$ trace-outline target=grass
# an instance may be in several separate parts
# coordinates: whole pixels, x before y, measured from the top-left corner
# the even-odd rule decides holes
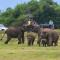
[[[17,42],[19,41],[16,39],[12,39],[7,45],[5,44],[4,43],[6,39],[6,35],[1,42],[0,40],[0,60],[60,60],[60,41],[58,42],[58,46],[54,47],[55,46],[51,47],[41,47],[43,46],[39,47],[35,42],[34,46],[30,46],[30,48],[27,44],[27,40],[25,43],[25,44],[18,45]],[[0,37],[1,39],[1,35],[0,33]],[[58,29],[57,31],[59,31]],[[59,38],[59,40],[60,40],[60,39]]]

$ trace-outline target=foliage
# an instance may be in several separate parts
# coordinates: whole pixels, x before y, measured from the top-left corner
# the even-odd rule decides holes
[[[55,27],[58,27],[56,28],[60,27],[60,5],[59,5],[55,2],[52,0],[38,0],[40,1],[35,0],[31,0],[30,2],[22,4],[17,4],[17,5],[14,9],[10,8],[7,8],[6,11],[1,12],[0,10],[0,23],[2,23],[8,26],[12,25],[16,25],[15,26],[20,24],[21,21],[26,20],[28,16],[26,15],[31,14],[33,16],[34,20],[36,20],[39,24],[42,23],[47,23],[50,21],[48,20],[53,20],[55,25]]]

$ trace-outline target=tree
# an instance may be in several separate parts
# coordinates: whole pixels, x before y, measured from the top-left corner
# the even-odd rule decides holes
[[[15,25],[15,26],[20,24],[20,22],[26,20],[27,17],[30,13],[32,15],[34,20],[38,22],[39,24],[42,23],[46,23],[44,22],[48,23],[50,19],[53,20],[55,25],[56,25],[56,24],[60,26],[60,5],[59,5],[55,2],[52,0],[38,0],[40,1],[36,0],[31,0],[30,2],[22,4],[17,4],[15,8],[14,9],[10,8],[7,8],[6,11],[1,12],[0,15],[0,23],[6,24],[9,25]]]

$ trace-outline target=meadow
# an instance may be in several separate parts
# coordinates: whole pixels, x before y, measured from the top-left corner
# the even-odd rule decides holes
[[[20,45],[17,44],[18,43],[18,40],[14,38],[8,44],[4,44],[4,42],[6,41],[6,35],[4,36],[3,40],[0,41],[0,60],[60,60],[60,39],[59,39],[58,46],[55,47],[55,46],[52,46],[52,47],[43,47],[43,46],[40,46],[40,47],[37,44],[36,41],[35,42],[33,46],[29,46],[27,45],[27,40],[26,40],[26,37],[25,37],[25,44],[20,44]],[[2,35],[4,33],[0,32],[0,39],[2,37]],[[57,32],[60,33],[60,30],[56,30]],[[25,36],[26,36],[26,35]],[[37,40],[37,39],[36,40]]]

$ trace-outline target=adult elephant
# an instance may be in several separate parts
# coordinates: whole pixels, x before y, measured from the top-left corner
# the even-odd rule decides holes
[[[41,42],[42,42],[42,44],[46,46],[47,43],[47,46],[54,46],[52,45],[57,46],[58,44],[58,42],[59,36],[57,32],[53,30],[48,28],[45,28],[41,30],[40,31],[38,34],[39,38],[38,41],[39,47]]]
[[[18,38],[18,44],[23,43],[24,43],[24,29],[21,27],[15,28],[17,27],[9,27],[5,32],[7,35],[7,41],[6,39],[5,44],[9,44],[8,43],[11,39],[12,38]],[[3,38],[3,37],[2,36],[2,38]],[[1,40],[2,40],[2,39],[1,38]]]
[[[35,36],[33,32],[28,32],[27,35],[28,46],[30,46],[34,44]]]
[[[52,31],[47,32],[47,38],[48,46],[54,46],[52,45],[57,46],[58,45],[58,41],[59,37],[58,33],[56,31],[52,30]]]
[[[25,20],[18,26],[20,27],[15,28],[17,27],[9,27],[6,31],[5,33],[7,34],[7,39],[5,43],[6,45],[11,39],[12,38],[18,38],[18,45],[20,43],[24,43],[24,33],[25,31],[34,32],[38,32],[38,28],[39,26],[35,21],[31,20],[26,20],[25,22]],[[2,36],[2,38],[3,38],[3,37]]]

